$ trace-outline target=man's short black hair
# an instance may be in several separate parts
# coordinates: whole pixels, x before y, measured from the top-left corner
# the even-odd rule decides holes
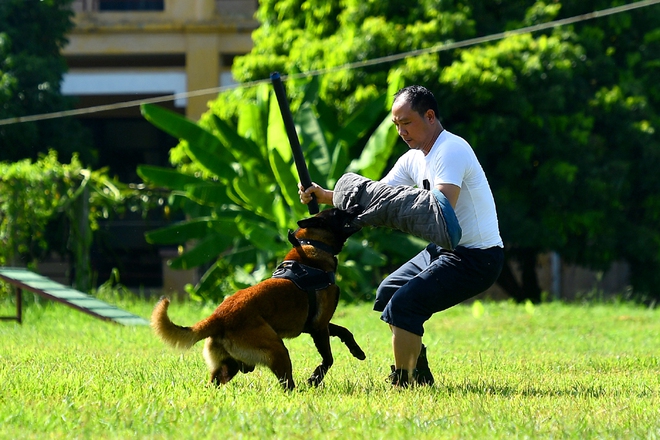
[[[423,86],[417,85],[412,85],[400,89],[394,96],[395,100],[401,96],[408,102],[410,103],[412,110],[416,111],[420,116],[424,116],[424,115],[428,109],[433,110],[436,118],[439,117],[438,105],[433,93]]]

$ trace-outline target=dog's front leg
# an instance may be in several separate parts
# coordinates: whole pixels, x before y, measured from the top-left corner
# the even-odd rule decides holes
[[[345,344],[353,356],[360,360],[364,360],[366,357],[365,353],[357,343],[353,335],[347,328],[331,323],[329,323],[329,332],[330,336],[339,337],[341,341]]]
[[[334,362],[331,349],[330,340],[330,336],[328,328],[316,331],[310,333],[314,341],[316,347],[322,358],[322,363],[318,366],[316,368],[308,380],[308,384],[314,386],[318,386],[323,380],[326,374]]]

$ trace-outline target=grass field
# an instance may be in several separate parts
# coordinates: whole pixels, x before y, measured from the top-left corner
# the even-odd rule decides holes
[[[553,303],[536,306],[486,302],[458,306],[429,320],[425,337],[436,386],[406,390],[391,389],[385,382],[391,360],[389,331],[368,305],[340,305],[333,321],[351,329],[368,356],[366,361],[355,360],[338,340],[333,341],[335,364],[319,389],[307,387],[305,380],[320,360],[308,335],[286,342],[292,356],[297,389],[289,394],[281,390],[274,376],[262,366],[249,375],[238,375],[229,385],[219,388],[209,387],[200,343],[184,355],[163,345],[146,327],[130,328],[102,322],[55,303],[31,304],[25,310],[24,325],[0,321],[0,439],[90,438],[219,439],[318,439],[569,438],[660,439],[660,311],[625,304],[580,306]],[[188,325],[209,314],[212,309],[192,303],[173,303],[170,310],[173,321]],[[154,302],[118,299],[114,304],[148,318]],[[9,299],[0,299],[0,316],[14,312]]]

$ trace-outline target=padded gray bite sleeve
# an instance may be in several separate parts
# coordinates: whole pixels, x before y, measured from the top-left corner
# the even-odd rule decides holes
[[[364,209],[361,214],[352,222],[358,226],[381,226],[399,230],[432,242],[445,249],[453,250],[459,243],[462,233],[454,211],[446,197],[437,189],[427,190],[405,186],[392,186],[381,182],[375,181],[353,173],[346,173],[338,180],[335,186],[333,196],[333,203],[335,207],[345,210],[354,205],[358,205]]]

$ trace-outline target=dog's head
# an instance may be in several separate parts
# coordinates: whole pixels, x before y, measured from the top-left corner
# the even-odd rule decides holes
[[[333,247],[335,254],[339,253],[345,242],[349,237],[360,230],[362,228],[353,223],[357,216],[361,213],[363,209],[357,205],[348,208],[347,210],[342,210],[335,208],[324,210],[312,217],[298,221],[299,229],[295,232],[295,236],[299,239],[312,239],[321,241],[326,243]]]

